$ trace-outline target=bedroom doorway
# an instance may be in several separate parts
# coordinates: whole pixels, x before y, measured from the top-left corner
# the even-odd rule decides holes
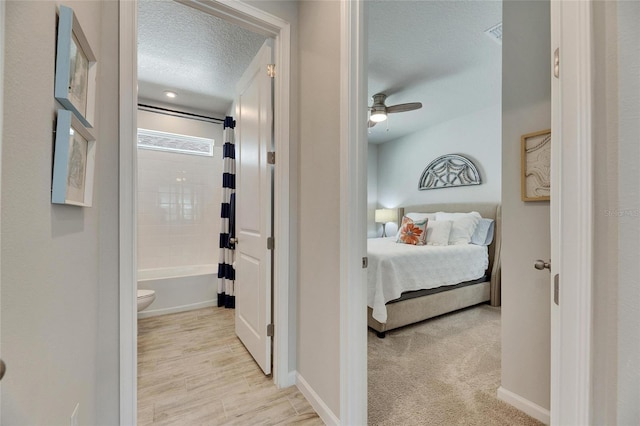
[[[502,6],[500,2],[409,2],[403,3],[377,2],[368,6],[368,106],[375,108],[377,93],[385,94],[386,121],[369,123],[368,182],[368,285],[377,287],[370,305],[369,323],[379,335],[390,329],[381,340],[370,330],[368,334],[369,421],[374,424],[392,421],[416,424],[427,418],[440,423],[456,423],[456,418],[434,417],[439,413],[455,412],[470,418],[488,408],[468,397],[471,391],[483,392],[483,403],[498,405],[495,393],[500,384],[500,308],[480,304],[492,299],[493,305],[500,305],[500,207],[502,196]],[[425,234],[418,242],[433,252],[453,249],[455,240],[463,237],[466,249],[478,251],[477,267],[471,272],[457,266],[454,260],[430,260],[427,253],[413,253],[397,231],[404,217],[412,219],[410,237],[416,233]],[[477,226],[479,218],[461,216],[474,211],[493,222],[495,234],[475,243],[496,242],[487,246],[469,244],[473,232],[462,225],[466,219],[468,227]],[[393,271],[415,270],[416,275],[393,276],[385,267],[393,261],[402,263],[406,259],[406,266],[394,265]],[[439,169],[464,173],[466,180],[457,182],[437,173]],[[403,392],[403,383],[413,380],[423,388],[421,392]],[[390,402],[396,397],[403,401],[403,411]],[[452,401],[458,402],[457,410],[446,409]],[[452,273],[444,272],[444,264],[452,265]],[[420,359],[430,359],[429,365],[420,366]],[[463,263],[470,266],[476,262],[469,258]],[[432,398],[427,395],[447,395],[447,398]],[[457,183],[462,185],[443,188],[437,187]],[[388,238],[380,238],[384,226]],[[378,289],[384,298],[376,301]],[[472,359],[485,361],[483,365],[476,364]],[[381,217],[390,211],[391,218]]]
[[[424,105],[420,109],[399,113],[388,113],[388,120],[369,126],[369,140],[379,144],[369,145],[368,166],[368,192],[376,194],[377,198],[368,197],[368,238],[380,237],[382,221],[376,221],[376,210],[436,203],[460,203],[474,201],[493,201],[507,206],[510,220],[508,241],[513,241],[513,218],[523,214],[514,208],[530,213],[534,208],[520,200],[520,154],[515,148],[519,148],[520,136],[533,130],[550,128],[551,115],[549,106],[534,119],[521,120],[524,126],[515,127],[503,100],[515,105],[514,91],[502,91],[513,88],[514,73],[522,73],[521,84],[529,77],[542,85],[535,88],[550,100],[550,81],[540,77],[549,74],[545,62],[548,56],[549,37],[539,37],[540,29],[526,28],[532,35],[536,60],[544,65],[536,67],[531,58],[523,60],[532,68],[523,70],[514,68],[514,62],[503,63],[502,50],[506,45],[513,56],[513,39],[502,45],[502,24],[515,25],[528,11],[509,9],[504,16],[501,3],[475,4],[457,1],[455,5],[435,2],[407,2],[408,13],[399,13],[397,4],[393,11],[404,20],[401,24],[393,21],[392,12],[375,10],[384,6],[384,2],[369,5],[369,99],[378,93],[386,93],[385,108],[419,102]],[[519,250],[518,257],[532,257],[525,270],[515,264],[513,245],[507,257],[507,272],[510,282],[516,270],[524,276],[530,289],[522,292],[535,292],[530,309],[532,317],[540,317],[542,326],[530,331],[547,343],[545,347],[535,349],[527,362],[536,367],[532,371],[548,368],[548,357],[543,354],[550,344],[549,336],[544,336],[544,323],[549,324],[548,287],[544,274],[538,276],[532,266],[536,256],[550,256],[549,206],[537,205],[537,216],[529,217],[538,235],[533,254]],[[514,404],[509,383],[503,382],[501,360],[506,349],[511,353],[519,341],[508,338],[503,344],[502,340],[479,339],[491,347],[489,352],[477,358],[492,359],[491,367],[467,366],[461,356],[457,374],[467,377],[474,371],[485,369],[483,377],[475,379],[486,396],[498,406],[497,399],[504,399],[539,419],[548,419],[548,403],[537,395],[549,394],[550,383],[528,396],[530,405],[526,407]],[[431,162],[450,154],[464,155],[478,168],[483,183],[477,186],[418,191],[416,183]],[[507,291],[507,308],[481,320],[479,315],[469,321],[472,326],[485,322],[493,332],[477,331],[477,335],[510,336],[524,323],[516,318],[516,326],[507,325],[507,334],[500,318],[506,313],[511,318],[520,307],[513,302],[517,296]],[[413,40],[429,40],[437,50],[426,56],[434,62],[420,64],[420,71],[411,72],[411,65],[419,60],[418,53],[403,59],[388,56],[393,47],[384,49],[385,44],[409,46]],[[456,329],[469,327],[436,324],[470,315],[484,307],[480,305],[424,322],[419,326]],[[375,405],[389,400],[388,388],[377,396],[371,394],[374,382],[369,374],[369,413],[375,415]],[[387,349],[398,349],[386,342],[375,346],[369,333],[369,359],[377,357]],[[413,119],[427,129],[412,129],[406,137],[397,133],[412,127],[411,118],[426,112],[429,117]],[[504,367],[508,378],[518,362],[508,353]],[[466,76],[475,89],[464,90],[458,104],[454,103],[457,88],[465,87]],[[386,224],[387,235],[395,235],[402,218]],[[438,380],[454,387],[458,382],[454,373]],[[462,40],[469,31],[468,46],[451,46],[451,39]],[[433,341],[442,341],[427,331],[412,333]],[[418,27],[430,28],[438,32],[421,38]],[[468,389],[457,389],[463,400],[463,406],[473,406],[473,402],[463,398]],[[413,403],[419,408],[440,401],[423,401],[417,398]],[[386,370],[370,365],[370,372],[384,376]],[[545,15],[535,21],[549,24],[548,2]],[[429,43],[424,43],[413,52],[429,52]],[[417,330],[417,325],[398,330],[398,334]],[[442,111],[453,104],[453,114],[447,117]],[[506,67],[510,80],[503,83],[502,70]],[[466,58],[455,57],[451,52],[467,54]],[[405,30],[408,34],[404,40],[396,40]],[[452,20],[451,33],[447,33],[448,19]],[[526,109],[529,98],[519,103]],[[370,272],[373,261],[368,253]],[[452,338],[455,333],[439,335]],[[532,11],[538,18],[540,9]],[[422,89],[429,95],[420,97]],[[381,28],[393,28],[392,33]],[[403,80],[393,82],[394,76]],[[519,415],[517,410],[508,415]],[[458,213],[468,213],[471,208]],[[468,340],[474,340],[461,333]]]
[[[580,363],[572,362],[575,357],[563,356],[555,344],[554,356],[561,355],[555,361],[557,366],[551,373],[551,389],[553,418],[562,418],[571,423],[588,423],[589,413],[589,386],[588,379],[590,375],[588,364],[583,361],[592,355],[589,346],[584,346],[588,341],[588,332],[580,329],[579,324],[574,321],[566,321],[562,327],[566,335],[576,339],[571,341],[571,351],[578,350],[582,353]],[[564,85],[563,90],[576,90],[572,93],[591,93],[593,81],[588,76],[591,71],[589,67],[578,65],[592,63],[590,58],[592,54],[590,42],[580,43],[593,37],[593,24],[590,20],[592,9],[590,4],[563,4],[557,3],[551,11],[555,45],[563,47],[564,51],[575,52],[570,61],[570,71],[583,76],[583,79],[575,79]],[[513,123],[523,122],[533,119],[543,123],[529,123],[538,126],[550,127],[548,123],[552,103],[549,96],[546,101],[539,97],[540,93],[548,93],[551,85],[543,82],[548,76],[550,51],[548,46],[552,43],[541,43],[544,54],[539,61],[544,69],[540,74],[535,74],[543,84],[542,91],[537,90],[537,94],[529,93],[529,97],[520,104],[512,103],[505,110],[504,118],[509,118],[509,124],[503,124],[503,128],[511,134],[510,138],[518,142],[520,135],[527,133]],[[567,96],[562,110],[557,109],[559,99],[554,97],[554,126],[562,124],[561,128],[584,136],[585,147],[579,148],[588,150],[591,134],[589,129],[579,126],[584,125],[589,126],[590,120],[588,114],[592,107],[592,100],[583,104],[576,101],[577,97]],[[532,21],[525,8],[536,4],[542,8],[537,12],[549,17],[548,3],[534,2],[510,2],[509,14],[504,9],[504,23],[509,23],[520,30],[527,21]],[[590,322],[589,303],[591,290],[589,286],[577,286],[578,281],[572,280],[563,284],[570,287],[572,292],[579,296],[571,299],[569,309],[575,313],[580,312],[585,315],[585,321]],[[542,405],[538,405],[520,395],[514,394],[510,403],[536,417],[544,419],[548,424],[549,420],[548,400]],[[350,57],[351,62],[366,69],[366,65],[362,61],[363,55],[359,56],[358,48],[363,49],[367,47],[363,39],[367,30],[360,32],[351,40],[348,36],[344,41],[345,45],[356,47]],[[544,274],[541,278],[526,278],[533,283],[540,283],[539,287],[532,285],[532,291],[540,292],[547,304],[553,300],[552,287]],[[576,217],[580,216],[580,221],[572,223],[578,228],[577,234],[567,229],[559,229],[566,236],[585,234],[589,236],[592,229],[589,215],[580,215],[576,213]],[[578,194],[578,198],[584,201],[593,196],[592,188],[586,188],[581,184],[592,180],[581,180],[573,177],[572,183],[576,184],[571,193]],[[358,19],[363,17],[360,9],[352,8],[346,12],[347,20],[353,27],[366,28],[366,23]],[[359,93],[364,98],[365,94],[363,89],[357,85],[359,73],[353,72],[353,82],[348,89],[354,105]],[[533,260],[541,255],[531,255],[525,253],[519,271],[527,274],[530,267],[533,271]],[[576,271],[589,271],[589,265],[592,260],[592,251],[587,250],[584,257],[580,257],[582,263],[576,266]],[[350,134],[345,132],[343,141],[344,145],[355,144],[359,139],[363,140],[366,136],[357,132]],[[561,396],[566,400],[561,405],[558,401],[559,383],[564,383],[576,389],[575,393],[565,393]],[[509,151],[505,143],[503,153],[517,163],[520,159],[516,147]],[[519,167],[511,165],[511,170],[516,172],[510,179],[503,178],[503,182],[512,181],[513,185],[519,185]],[[511,42],[511,48],[520,47],[517,51],[512,51],[513,57],[523,59],[521,53],[527,55],[531,52]],[[529,362],[533,358],[546,358],[538,356],[539,348],[532,352],[523,354],[521,362]],[[351,162],[350,167],[358,165],[360,170],[365,169],[366,155]],[[577,38],[569,37],[559,41],[558,36],[563,29],[573,35],[582,34]],[[525,66],[528,62],[523,60],[521,76],[534,76]],[[507,198],[503,197],[503,202],[508,199],[519,200],[519,188],[511,191],[513,195]],[[346,380],[342,388],[348,388],[356,386],[362,382]],[[354,317],[345,324],[345,331],[358,324]],[[537,31],[529,40],[546,37],[546,32]],[[582,167],[583,171],[590,176],[594,171],[588,167]],[[526,209],[530,212],[539,210],[530,203]],[[526,309],[516,313],[527,316],[531,313]],[[517,86],[518,78],[512,78],[510,82],[512,86]],[[583,210],[590,213],[592,206],[586,205]],[[562,170],[562,176],[569,173],[572,168]],[[356,416],[360,409],[367,405],[360,405],[355,411]],[[512,341],[516,343],[521,342],[516,335]],[[351,309],[357,310],[358,305],[350,305]],[[583,138],[576,137],[575,141],[583,142]],[[586,242],[586,247],[591,247],[592,242]],[[535,374],[539,377],[539,370],[534,369]],[[520,226],[521,230],[533,228]],[[543,214],[549,221],[548,212]],[[548,369],[548,353],[547,351],[546,363]],[[518,244],[522,243],[522,237],[519,237]],[[514,311],[518,311],[519,306],[514,306]],[[529,318],[526,322],[536,323]],[[572,208],[582,208],[576,204]],[[347,222],[355,227],[355,222]],[[579,162],[578,156],[572,158]],[[558,86],[558,82],[554,80],[554,85]],[[566,370],[560,367],[566,364]],[[556,260],[556,265],[563,263]],[[586,279],[591,279],[587,272]],[[567,10],[559,11],[565,6]],[[526,105],[521,111],[517,109]],[[357,185],[354,192],[358,192]],[[536,378],[532,382],[539,382]],[[503,164],[507,164],[503,158]],[[523,372],[522,368],[517,371]]]

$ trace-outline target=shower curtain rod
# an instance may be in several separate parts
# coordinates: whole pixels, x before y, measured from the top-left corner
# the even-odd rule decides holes
[[[224,124],[224,119],[217,118],[200,115],[171,109],[158,107],[139,103],[137,109],[141,110],[161,114],[200,121],[209,122],[216,124]]]

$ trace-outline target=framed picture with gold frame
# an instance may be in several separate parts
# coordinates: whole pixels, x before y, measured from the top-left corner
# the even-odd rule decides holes
[[[95,107],[97,60],[81,27],[72,9],[61,5],[59,9],[54,97],[66,109],[72,111],[85,127],[89,128],[93,127]]]
[[[521,136],[521,197],[523,201],[550,201],[551,142],[551,130],[547,129],[542,131],[526,134]]]

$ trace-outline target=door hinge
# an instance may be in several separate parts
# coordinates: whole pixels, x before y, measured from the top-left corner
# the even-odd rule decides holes
[[[362,260],[362,268],[364,269],[368,268],[368,257],[363,257]]]
[[[553,73],[555,78],[559,78],[560,63],[559,54],[559,48],[557,48],[554,52],[554,56]]]
[[[267,153],[267,163],[270,164],[275,164],[275,152],[271,151]]]
[[[267,67],[267,73],[268,77],[273,78],[275,77],[275,64],[268,64]]]
[[[274,241],[274,237],[268,237],[267,242],[267,249],[269,250],[273,250],[274,248],[275,243]]]
[[[274,325],[272,324],[268,324],[267,327],[267,336],[269,337],[273,337],[274,333]]]
[[[554,303],[557,305],[559,305],[559,274],[556,274],[554,277]]]

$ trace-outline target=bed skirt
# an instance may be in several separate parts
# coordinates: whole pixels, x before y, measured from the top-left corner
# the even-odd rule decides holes
[[[372,317],[372,308],[368,306],[368,326],[378,332],[379,337],[383,337],[386,331],[431,318],[460,309],[489,301],[491,297],[491,285],[490,280],[482,283],[470,285],[434,294],[428,296],[409,299],[394,303],[390,303],[386,305],[388,316],[387,323],[380,323]]]

